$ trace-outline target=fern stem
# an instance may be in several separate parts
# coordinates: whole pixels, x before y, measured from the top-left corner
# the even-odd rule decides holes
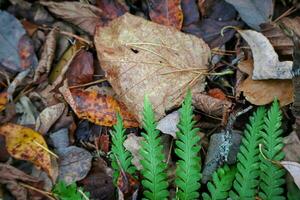
[[[268,112],[265,120],[265,124],[264,129],[262,134],[263,138],[261,151],[267,159],[260,155],[261,161],[260,168],[261,172],[260,179],[260,186],[259,184],[260,190],[259,195],[261,199],[265,200],[282,199],[286,199],[282,195],[284,191],[282,187],[285,181],[284,177],[285,173],[285,170],[272,162],[270,161],[281,161],[284,157],[284,153],[282,152],[283,144],[283,140],[280,135],[282,134],[281,123],[282,116],[279,105],[278,101],[275,99],[272,105]]]
[[[164,163],[165,157],[163,153],[163,147],[161,143],[161,139],[159,135],[159,131],[156,128],[156,124],[153,110],[149,99],[145,96],[144,105],[144,109],[143,116],[144,114],[143,123],[143,128],[146,130],[142,134],[145,139],[141,144],[140,154],[142,158],[141,163],[143,167],[141,171],[144,178],[142,181],[142,185],[144,186],[144,195],[147,199],[156,200],[160,200],[165,199],[169,196],[168,187],[167,177],[166,170],[167,166],[165,162]]]
[[[182,200],[199,199],[199,192],[200,184],[199,182],[201,178],[201,160],[199,155],[200,147],[199,142],[200,138],[196,133],[200,130],[193,127],[195,123],[193,119],[192,96],[190,90],[187,94],[180,110],[180,120],[178,126],[179,132],[177,132],[177,138],[175,152],[179,158],[177,162],[176,175],[175,183],[178,188],[178,191],[176,195],[178,199]]]
[[[250,123],[246,125],[246,127],[240,148],[240,150],[237,156],[238,163],[237,164],[237,171],[233,185],[233,190],[229,192],[232,199],[254,199],[257,192],[257,187],[259,183],[258,179],[259,177],[259,165],[260,161],[259,156],[259,144],[261,140],[261,132],[263,128],[264,122],[263,120],[265,116],[265,109],[261,106],[250,118]]]

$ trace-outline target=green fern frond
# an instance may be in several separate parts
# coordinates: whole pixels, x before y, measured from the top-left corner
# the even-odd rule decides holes
[[[143,131],[142,135],[145,139],[145,141],[142,141],[141,144],[140,154],[142,158],[140,161],[143,167],[141,171],[144,178],[142,181],[142,185],[144,186],[144,196],[149,199],[154,200],[161,200],[165,199],[169,196],[166,170],[167,166],[164,161],[165,157],[163,153],[163,147],[161,143],[161,139],[159,135],[159,131],[156,128],[156,124],[153,110],[149,100],[146,96],[144,101],[143,122],[143,127],[145,130],[145,134]]]
[[[233,185],[233,190],[229,192],[232,199],[254,199],[257,192],[257,187],[259,183],[259,176],[260,174],[259,169],[260,165],[259,152],[259,144],[261,141],[261,133],[264,124],[265,110],[262,106],[250,117],[250,123],[246,125],[246,127],[240,148],[239,152],[237,156],[238,163],[237,164],[237,171]]]
[[[235,177],[236,171],[236,167],[229,168],[229,167],[230,166],[226,165],[221,168],[220,168],[215,172],[213,173],[212,178],[212,182],[207,182],[207,187],[210,193],[210,195],[206,193],[203,193],[202,196],[204,200],[223,200],[227,199]]]
[[[259,196],[264,200],[273,200],[286,199],[282,195],[284,191],[282,186],[285,182],[284,176],[285,174],[285,170],[270,161],[281,161],[285,156],[282,150],[283,146],[283,139],[280,135],[282,134],[281,123],[282,116],[279,105],[278,101],[275,99],[272,105],[267,114],[264,127],[262,134],[263,139],[262,142],[262,152],[260,168],[261,172],[260,179],[260,186],[259,184],[260,189]]]
[[[200,130],[197,128],[193,128],[195,122],[193,118],[192,96],[190,90],[185,98],[181,109],[179,110],[180,114],[180,120],[177,126],[179,130],[177,133],[177,136],[175,152],[179,159],[177,162],[176,175],[175,183],[178,188],[178,191],[176,195],[178,199],[183,200],[194,199],[198,199],[199,195],[198,191],[200,187],[201,171],[201,160],[198,154],[201,148],[199,144],[200,138],[196,133]]]
[[[72,183],[71,185],[67,185],[64,181],[59,181],[54,187],[53,191],[52,191],[57,198],[61,200],[86,200],[90,196],[89,192],[84,192],[82,188],[81,187],[77,187],[76,183]]]
[[[132,175],[135,173],[136,169],[132,164],[131,161],[132,161],[132,157],[129,151],[127,151],[123,145],[124,142],[126,138],[125,133],[125,131],[122,118],[118,112],[117,115],[117,123],[113,126],[113,130],[110,133],[112,137],[112,142],[111,155],[110,153],[112,163],[112,167],[114,170],[113,177],[114,183],[116,183],[119,176],[121,170]]]

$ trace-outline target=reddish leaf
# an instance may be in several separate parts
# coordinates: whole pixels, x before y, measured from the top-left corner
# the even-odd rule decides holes
[[[110,152],[109,151],[110,143],[110,139],[108,134],[101,134],[101,135],[98,140],[99,140],[99,142],[100,150],[106,153]]]
[[[94,69],[93,62],[93,54],[84,50],[81,50],[74,58],[69,67],[68,72],[67,70],[66,76],[68,80],[68,85],[71,86],[83,84],[89,82],[93,80]]]
[[[181,8],[180,1],[178,0],[147,0],[146,2],[148,7],[149,15],[152,21],[161,24],[168,26],[172,26],[180,30],[182,26],[183,18],[183,14]]]
[[[139,125],[134,116],[130,113],[128,111],[124,104],[119,102],[115,99],[113,97],[100,94],[96,91],[86,91],[78,89],[70,91],[65,84],[64,86],[60,88],[60,92],[64,95],[65,100],[67,101],[79,118],[86,119],[98,125],[107,126],[113,126],[117,122],[116,113],[119,112],[123,119],[124,125],[126,128],[131,127],[138,127]]]
[[[139,185],[139,184],[138,180],[131,175],[127,173],[120,173],[120,174],[117,181],[117,185],[118,187],[125,196],[125,197],[129,197],[132,196],[134,192],[138,189]]]
[[[228,100],[226,96],[222,90],[218,88],[212,88],[214,89],[210,89],[208,92],[208,95],[215,98],[222,100]]]
[[[111,19],[117,18],[117,17],[122,15],[129,10],[128,9],[125,4],[123,4],[117,0],[96,0],[96,5],[101,9],[108,15],[109,15]]]

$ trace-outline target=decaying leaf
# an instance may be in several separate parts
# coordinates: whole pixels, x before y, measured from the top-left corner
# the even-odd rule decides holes
[[[7,149],[11,156],[17,159],[25,160],[29,161],[33,163],[38,167],[42,168],[53,180],[53,175],[51,165],[51,161],[49,152],[44,149],[48,148],[46,143],[43,137],[37,132],[29,128],[21,126],[16,124],[8,123],[0,127],[0,134],[5,136],[6,145]],[[40,147],[43,146],[44,148]]]
[[[84,48],[84,44],[80,43],[77,39],[75,43],[75,44],[71,46],[64,52],[62,56],[58,62],[53,68],[49,76],[49,81],[51,84],[58,78],[61,73],[61,72],[64,67],[73,57],[81,48]]]
[[[260,30],[260,29],[259,25],[263,23],[269,22],[271,20],[273,13],[273,1],[271,0],[263,0],[265,1],[257,0],[242,0],[244,1],[236,0],[227,0],[225,1],[231,4],[232,4],[239,13],[242,19],[252,28],[257,29],[255,30]]]
[[[179,112],[177,111],[175,111],[167,115],[158,122],[157,125],[156,129],[157,129],[166,134],[168,134],[172,136],[174,138],[176,138],[176,133],[178,130],[177,125],[179,121]]]
[[[26,182],[38,182],[39,180],[35,177],[31,176],[16,168],[7,164],[4,164],[0,163],[0,175],[1,179],[12,180],[16,180]]]
[[[41,75],[45,73],[48,74],[50,71],[55,54],[56,47],[56,43],[58,31],[56,28],[53,28],[48,34],[43,48],[44,48],[38,65],[36,69],[35,68],[34,81],[37,81],[40,77]]]
[[[142,168],[142,165],[140,164],[141,156],[140,157],[139,151],[141,147],[140,145],[142,140],[144,140],[144,138],[143,137],[139,137],[132,133],[131,133],[127,135],[127,139],[123,142],[125,143],[123,144],[126,149],[127,150],[133,155],[132,164],[139,170],[143,169]]]
[[[67,72],[66,71],[66,76],[68,80],[68,84],[69,86],[73,86],[82,84],[93,81],[94,70],[94,66],[93,57],[92,53],[88,52],[84,50],[82,50],[78,52],[78,53],[74,58],[71,63]]]
[[[180,0],[146,0],[146,2],[148,9],[149,15],[151,19],[151,21],[168,26],[172,26],[180,30],[182,26],[183,18],[183,14],[181,9]]]
[[[268,39],[261,33],[251,30],[238,30],[244,40],[246,40],[250,47],[253,55],[254,65],[253,73],[252,78],[253,80],[270,79],[291,79],[292,77],[291,71],[293,62],[289,61],[285,61],[281,62],[279,61],[278,56]]]
[[[65,108],[65,104],[64,103],[60,103],[46,108],[40,113],[36,121],[36,123],[35,130],[42,134],[42,135],[46,134],[53,124],[59,119],[63,112]]]
[[[94,35],[95,29],[97,25],[102,26],[106,25],[109,21],[116,17],[116,16],[112,15],[112,17],[109,12],[107,13],[100,9],[90,4],[83,3],[79,2],[69,1],[60,2],[42,1],[41,4],[45,6],[54,14],[58,17],[63,19],[66,21],[78,26],[79,27],[91,35]]]
[[[124,125],[126,128],[131,127],[138,127],[139,123],[135,119],[133,115],[129,113],[124,104],[119,102],[115,99],[113,97],[99,94],[97,91],[87,91],[79,89],[69,91],[66,81],[64,86],[59,89],[63,95],[65,99],[69,104],[79,118],[86,119],[98,125],[107,126],[112,126],[117,123],[116,113],[118,112],[122,115]]]
[[[6,103],[8,103],[8,96],[7,92],[1,92],[0,95],[0,112],[4,110],[5,108]]]
[[[280,55],[292,55],[293,53],[293,42],[290,38],[286,36],[282,30],[276,25],[271,23],[265,23],[260,25],[262,34],[268,39],[274,48],[276,52]]]
[[[32,43],[30,39],[27,35],[21,24],[14,16],[10,14],[5,11],[0,11],[0,41],[1,45],[0,50],[0,63],[2,66],[10,71],[19,72],[31,67],[37,67],[37,60]]]
[[[249,75],[247,79],[245,80],[239,85],[237,90],[242,91],[246,99],[250,102],[255,105],[265,105],[272,102],[275,96],[279,101],[281,106],[287,105],[293,102],[293,88],[291,80],[252,80],[251,76],[253,68],[253,60],[247,60],[242,62],[238,65],[239,69]]]
[[[219,117],[223,116],[226,111],[232,106],[232,103],[230,101],[218,99],[205,94],[199,93],[194,93],[193,96],[193,104],[197,109],[201,110],[209,115],[217,116]]]
[[[155,111],[156,118],[159,119],[165,115],[165,111],[177,106],[182,100],[188,87],[192,88],[192,91],[203,92],[205,77],[203,74],[207,69],[208,60],[210,56],[210,50],[205,42],[194,36],[177,31],[173,28],[154,23],[128,13],[114,20],[107,26],[97,30],[95,36],[95,44],[98,56],[101,66],[106,73],[107,78],[120,98],[120,100],[135,114],[140,122],[142,117],[144,95],[148,95]]]
[[[198,37],[203,39],[211,48],[220,47],[232,38],[235,34],[235,30],[231,29],[227,29],[223,31],[224,35],[225,36],[221,36],[221,31],[223,27],[230,26],[240,26],[243,24],[240,22],[235,20],[236,16],[236,12],[234,8],[229,4],[224,1],[214,1],[214,5],[212,6],[210,14],[207,17],[200,20],[199,17],[197,21],[197,12],[195,15],[195,8],[190,11],[185,7],[190,7],[193,5],[195,6],[196,2],[194,1],[190,2],[190,0],[183,0],[181,4],[184,12],[184,25],[182,29],[183,31],[197,36]],[[188,19],[190,23],[187,24],[186,15]],[[193,13],[190,19],[191,12]]]
[[[125,1],[115,0],[96,0],[96,6],[102,10],[109,15],[110,18],[117,18],[117,17],[122,15],[126,12],[130,10],[129,9],[126,5]]]
[[[298,187],[300,190],[300,164],[296,162],[286,161],[282,161],[280,162],[286,170],[290,173],[293,178],[295,183]]]
[[[50,137],[55,147],[56,152],[59,156],[59,179],[63,179],[66,183],[70,184],[76,181],[82,180],[87,175],[90,170],[91,166],[92,156],[88,151],[82,148],[75,146],[69,146],[69,140],[68,129],[65,128],[51,134]]]
[[[300,142],[299,138],[296,133],[297,132],[293,131],[288,136],[284,138],[284,144],[283,152],[285,153],[285,157],[284,160],[288,161],[292,161],[296,162],[300,160]]]
[[[291,18],[286,17],[280,20],[280,24],[282,24],[285,26],[283,27],[289,28],[289,29],[294,31],[296,34],[300,35],[300,17],[298,16],[299,17]]]

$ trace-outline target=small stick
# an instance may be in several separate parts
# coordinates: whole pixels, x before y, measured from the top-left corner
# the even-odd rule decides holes
[[[56,158],[59,159],[59,156],[58,156],[54,153],[39,143],[37,141],[33,140],[33,142],[44,150],[51,154],[52,155]]]
[[[50,199],[53,200],[57,200],[51,192],[44,191],[31,186],[24,183],[19,183],[20,185],[26,188],[37,192],[44,195]]]
[[[69,89],[80,88],[80,87],[84,87],[92,85],[99,83],[101,83],[105,81],[107,81],[107,79],[100,79],[95,81],[94,81],[84,84],[74,86],[70,86]]]

